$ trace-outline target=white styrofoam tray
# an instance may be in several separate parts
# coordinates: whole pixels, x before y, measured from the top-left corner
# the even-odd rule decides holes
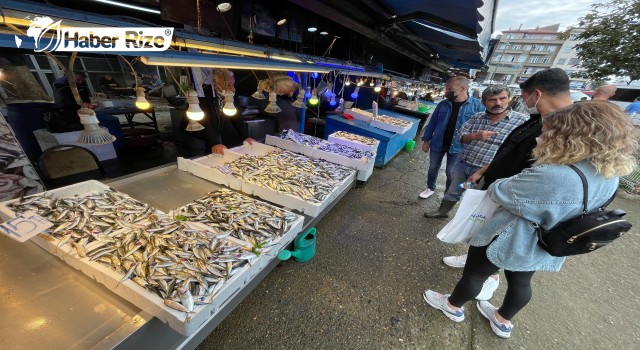
[[[313,157],[313,148],[308,147],[304,145],[299,144],[290,140],[283,139],[277,136],[266,135],[265,144],[280,148],[286,150],[297,153],[302,154],[309,157]]]
[[[353,109],[348,109],[344,111],[344,114],[347,114],[353,116],[356,120],[361,120],[367,123],[371,123],[374,117],[372,112],[367,111],[356,108],[351,108]]]
[[[378,146],[380,142],[375,139],[370,138],[376,141],[375,145],[369,145],[362,143],[340,138],[336,136],[337,132],[328,136],[327,141],[353,147],[357,149],[368,151],[372,152],[374,155],[374,159],[377,152]]]
[[[412,124],[411,122],[405,127],[398,126],[393,124],[386,123],[376,119],[375,119],[371,122],[370,126],[375,127],[386,131],[393,132],[397,134],[403,134],[407,132],[411,128]]]
[[[221,185],[229,187],[235,190],[242,191],[242,180],[234,176],[225,174],[218,169],[218,166],[221,166],[242,156],[240,154],[226,150],[223,156],[213,154],[191,160],[180,157],[177,158],[178,165],[178,169],[192,174],[196,176]]]
[[[185,321],[186,314],[167,307],[159,296],[141,287],[129,279],[121,283],[122,275],[103,265],[85,258],[79,258],[71,246],[65,245],[57,249],[58,240],[48,235],[41,234],[31,239],[35,243],[48,252],[57,256],[71,266],[105,286],[126,300],[165,323],[178,332],[186,336],[193,334],[222,308],[235,293],[247,284],[276,257],[277,253],[293,240],[302,231],[304,218],[299,216],[286,233],[270,247],[270,249],[239,270],[236,274],[226,281],[213,299],[211,304],[201,305],[196,307],[188,322]],[[85,195],[106,191],[109,187],[95,180],[80,183],[49,191],[43,193],[57,198],[64,198],[76,195]],[[15,217],[15,213],[8,208],[8,204],[20,199],[16,199],[0,203],[0,216],[5,220]]]

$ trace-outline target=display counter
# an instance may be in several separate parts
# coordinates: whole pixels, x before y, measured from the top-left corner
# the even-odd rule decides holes
[[[373,138],[380,141],[377,151],[375,162],[375,166],[379,167],[383,166],[404,148],[407,142],[415,138],[418,130],[419,119],[404,115],[393,111],[382,110],[378,113],[397,118],[413,123],[408,130],[401,134],[397,134],[374,127],[363,121],[355,119],[351,120],[346,119],[339,115],[331,115],[327,116],[325,130],[325,140],[330,135],[338,131],[344,131],[359,135]]]
[[[44,343],[49,348],[83,349],[87,348],[102,349],[168,349],[195,348],[258,284],[280,261],[274,258],[232,295],[225,302],[211,317],[190,336],[183,336],[158,319],[141,310],[107,288],[30,242],[20,244],[5,236],[0,236],[0,244],[3,297],[2,309],[5,320],[11,320],[11,326],[5,327],[1,343],[5,349],[30,348],[41,348]],[[175,164],[104,182],[111,187],[164,212],[177,208],[220,188],[220,186],[179,170]],[[308,216],[304,217],[303,231],[315,225],[356,182],[353,178],[350,183],[321,214],[314,218]]]

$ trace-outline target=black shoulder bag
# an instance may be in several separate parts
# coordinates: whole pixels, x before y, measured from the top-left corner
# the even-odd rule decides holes
[[[580,176],[583,186],[583,213],[579,216],[560,223],[550,230],[543,229],[539,224],[532,222],[538,236],[538,244],[551,255],[560,257],[588,253],[607,245],[631,229],[632,225],[629,221],[621,218],[627,213],[621,209],[605,210],[606,206],[613,201],[615,194],[599,209],[591,213],[587,212],[588,190],[588,185],[584,175],[576,166],[568,165]]]

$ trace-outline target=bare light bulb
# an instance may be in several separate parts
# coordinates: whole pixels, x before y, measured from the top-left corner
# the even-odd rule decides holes
[[[374,89],[375,92],[379,92],[381,91],[381,87],[379,86],[375,86]]]
[[[335,106],[337,103],[335,99],[335,96],[332,96],[329,103],[331,107],[332,106]]]
[[[149,102],[146,100],[145,95],[145,89],[142,87],[137,87],[136,90],[136,97],[135,106],[139,109],[145,110],[149,108],[151,106]]]
[[[344,84],[347,86],[348,86],[352,83],[351,82],[350,80],[346,80]]]
[[[278,113],[282,111],[280,107],[276,105],[277,96],[275,92],[271,92],[269,95],[269,103],[265,109],[265,112],[270,113]]]
[[[198,95],[196,91],[192,89],[190,89],[187,95],[188,108],[186,114],[189,119],[195,121],[201,121],[204,117],[204,113],[199,105]]]
[[[312,105],[314,105],[318,104],[319,100],[317,96],[316,90],[314,88],[311,94],[311,98],[307,101]]]
[[[232,91],[223,91],[223,95],[225,100],[225,103],[222,110],[224,114],[228,116],[232,116],[236,114],[237,110],[233,102],[234,92]]]

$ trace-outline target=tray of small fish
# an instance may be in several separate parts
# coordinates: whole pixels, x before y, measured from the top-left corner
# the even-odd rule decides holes
[[[407,132],[411,127],[413,123],[408,121],[403,120],[399,118],[391,117],[384,115],[380,115],[373,119],[370,125],[377,128],[387,131],[392,132],[399,134],[403,134]]]
[[[245,285],[274,258],[276,254],[302,230],[303,218],[299,216],[226,189],[215,192],[168,215],[96,181],[88,181],[43,193],[6,202],[0,204],[0,214],[5,220],[26,211],[35,212],[54,224],[51,228],[31,239],[38,245],[94,279],[130,302],[166,323],[172,328],[184,335],[192,334],[225,305],[229,298]],[[201,218],[202,206],[208,206]]]
[[[344,114],[346,114],[350,115],[356,119],[359,120],[363,121],[367,123],[371,123],[375,117],[374,117],[373,113],[365,110],[363,110],[356,108],[352,108],[344,111]]]
[[[286,131],[278,136],[267,135],[265,143],[294,152],[303,154],[311,158],[322,159],[336,164],[343,165],[358,170],[357,179],[361,181],[366,181],[372,173],[375,161],[375,157],[373,153],[341,144],[335,143],[305,134],[296,134],[298,138],[303,142],[299,144],[290,139],[292,131]]]
[[[356,174],[355,170],[320,159],[313,159],[303,155],[286,151],[266,145],[254,143],[255,144],[237,147],[228,151],[244,154],[256,154],[254,155],[246,155],[225,165],[232,171],[232,175],[243,180],[242,191],[259,197],[275,204],[299,211],[311,216],[316,216],[343,191],[349,186]]]
[[[327,140],[332,142],[349,146],[358,149],[372,152],[375,158],[380,141],[376,139],[347,132],[343,131],[338,131],[328,136]]]
[[[222,155],[213,154],[193,159],[188,159],[180,157],[177,157],[178,169],[192,174],[198,177],[232,188],[232,189],[242,191],[242,180],[232,176],[230,170],[224,165],[243,156],[237,153],[227,151]]]

